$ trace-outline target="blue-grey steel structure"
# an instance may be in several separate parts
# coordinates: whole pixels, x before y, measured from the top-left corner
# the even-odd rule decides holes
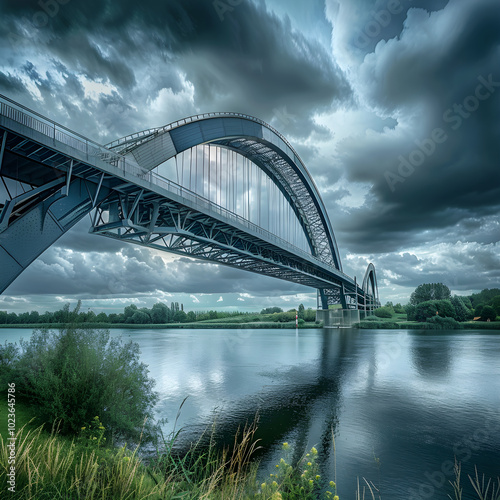
[[[329,218],[316,186],[298,155],[284,137],[266,123],[250,116],[233,113],[212,113],[191,117],[160,128],[151,129],[122,138],[104,147],[43,117],[1,95],[0,100],[0,189],[3,196],[0,200],[0,293],[38,256],[85,215],[92,213],[91,233],[101,235],[299,283],[318,289],[319,307],[325,309],[334,304],[341,304],[342,308],[371,309],[378,306],[378,292],[374,267],[370,265],[361,288],[351,277],[343,273],[338,249]],[[292,208],[307,240],[309,252],[300,249],[241,216],[158,174],[155,169],[164,162],[199,144],[210,144],[233,151],[257,165],[276,185]]]

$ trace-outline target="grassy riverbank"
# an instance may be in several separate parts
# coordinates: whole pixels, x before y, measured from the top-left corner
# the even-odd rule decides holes
[[[500,321],[486,322],[477,321],[457,322],[448,318],[431,318],[431,321],[423,322],[411,321],[407,321],[407,314],[395,313],[389,318],[380,318],[376,316],[370,316],[359,323],[354,324],[354,328],[365,329],[410,329],[433,330],[473,329],[492,330],[500,330]]]
[[[298,463],[292,464],[288,458],[292,456],[293,446],[283,442],[281,457],[266,480],[259,480],[259,463],[252,458],[259,445],[253,437],[257,428],[255,424],[245,428],[243,432],[236,436],[232,447],[217,452],[214,448],[203,449],[196,443],[183,457],[172,453],[173,440],[167,440],[158,447],[156,455],[147,461],[140,458],[137,448],[100,446],[91,436],[64,437],[55,432],[49,432],[42,426],[37,427],[25,423],[16,433],[15,482],[9,482],[13,476],[7,476],[10,453],[9,443],[0,434],[0,491],[7,492],[12,500],[67,500],[71,499],[102,500],[138,500],[155,499],[172,500],[176,499],[193,500],[201,499],[224,500],[313,500],[320,499],[339,500],[334,469],[332,478],[324,478],[319,474],[318,453],[314,447],[302,456]],[[354,490],[355,500],[379,500],[383,498],[374,484],[364,479],[358,479],[357,484],[341,485],[343,490]],[[497,500],[500,489],[500,478],[486,484],[479,474],[470,479],[476,491],[478,500]],[[462,500],[462,490],[460,464],[455,464],[455,479],[445,488],[454,500]],[[27,419],[30,409],[19,401],[15,407],[19,425]],[[336,452],[332,438],[332,453]],[[349,496],[339,498],[354,498]]]
[[[30,411],[30,406],[18,399],[16,404],[15,483],[10,483],[8,475],[10,451],[3,427],[0,439],[0,491],[6,492],[10,486],[9,499],[72,499],[83,498],[87,500],[152,499],[254,499],[258,500],[287,498],[296,499],[335,498],[336,489],[333,482],[324,481],[318,473],[317,454],[315,447],[293,466],[287,462],[292,448],[285,442],[283,446],[283,456],[267,480],[257,482],[258,463],[253,460],[254,452],[259,448],[254,436],[257,429],[256,424],[248,426],[234,438],[234,446],[218,451],[213,447],[203,449],[200,444],[194,444],[186,454],[179,456],[172,452],[173,439],[166,440],[158,446],[156,455],[146,461],[140,458],[137,448],[101,446],[95,435],[82,433],[72,438],[62,436],[41,426],[37,427],[27,422]],[[5,401],[8,395],[2,394]]]
[[[88,328],[111,329],[295,329],[296,325],[295,321],[289,321],[283,322],[271,321],[267,316],[271,315],[257,315],[249,318],[247,314],[224,319],[209,320],[196,322],[153,324],[110,323],[83,323],[82,327]],[[0,328],[32,329],[39,328],[59,329],[66,325],[62,323],[39,323],[35,324],[1,324]],[[322,323],[312,322],[307,322],[299,320],[298,328],[322,328]]]

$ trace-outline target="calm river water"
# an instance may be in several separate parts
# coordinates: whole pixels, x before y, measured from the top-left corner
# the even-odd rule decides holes
[[[299,455],[314,446],[318,449],[323,478],[334,479],[334,461],[331,436],[333,427],[336,446],[336,476],[340,498],[353,499],[357,477],[372,480],[384,500],[446,499],[450,493],[451,467],[455,457],[462,462],[464,498],[473,498],[467,474],[473,474],[475,465],[490,478],[500,476],[500,331],[460,331],[438,332],[383,330],[142,330],[112,331],[140,344],[143,362],[149,365],[150,375],[156,379],[161,399],[156,409],[158,417],[168,419],[164,432],[171,432],[180,404],[187,397],[177,424],[184,442],[194,439],[216,418],[219,436],[228,438],[241,425],[259,415],[263,473],[269,473],[282,456],[281,445],[286,440]],[[29,336],[30,330],[0,330],[0,342]]]

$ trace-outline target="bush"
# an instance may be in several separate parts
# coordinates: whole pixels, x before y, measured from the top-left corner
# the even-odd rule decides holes
[[[399,303],[398,302],[395,306],[394,304],[394,309],[395,313],[400,314],[405,314],[406,312],[404,307]]]
[[[490,320],[491,321],[495,321],[496,317],[496,312],[492,306],[491,306],[486,305],[482,310],[481,315],[481,319],[482,321],[486,321]]]
[[[432,300],[430,301],[422,302],[416,306],[415,313],[415,320],[421,322],[425,322],[429,318],[436,316],[437,314],[442,317],[449,317],[455,319],[456,313],[455,309],[452,304],[449,300]]]
[[[408,304],[404,306],[404,309],[407,315],[407,320],[410,321],[416,321],[416,306],[411,304]]]
[[[125,343],[119,338],[110,338],[109,331],[78,328],[68,326],[57,333],[46,330],[34,330],[30,341],[21,341],[21,351],[12,365],[11,380],[15,381],[18,394],[27,398],[45,422],[59,425],[62,433],[75,434],[81,430],[82,425],[98,416],[113,437],[138,438],[142,427],[157,400],[157,394],[153,391],[154,381],[148,377],[147,367],[139,361],[139,345],[132,342]],[[153,429],[150,423],[145,428],[147,435]]]
[[[432,329],[461,329],[462,325],[454,319],[449,317],[442,317],[437,315],[427,319],[426,324],[432,325]]]
[[[377,309],[374,312],[375,315],[380,318],[392,318],[394,309],[391,307],[385,306]]]

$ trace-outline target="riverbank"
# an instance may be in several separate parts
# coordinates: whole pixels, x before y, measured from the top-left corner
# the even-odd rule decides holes
[[[38,426],[29,420],[30,405],[19,398],[16,402],[16,418],[15,459],[12,463],[10,444],[0,433],[0,491],[9,491],[12,499],[45,498],[57,499],[78,498],[108,500],[123,499],[176,498],[195,499],[200,498],[245,500],[250,499],[262,500],[277,499],[304,500],[320,498],[336,499],[336,484],[332,481],[328,482],[319,475],[318,452],[314,447],[292,466],[289,460],[293,446],[283,443],[282,457],[269,478],[263,482],[257,480],[259,464],[253,456],[259,445],[255,437],[257,423],[248,425],[234,436],[233,446],[219,451],[212,447],[207,449],[197,443],[181,457],[172,452],[175,436],[158,445],[156,455],[146,462],[139,456],[139,446],[135,448],[104,446],[92,435],[63,436],[56,432],[47,430],[46,426]],[[8,474],[13,463],[14,475]]]
[[[156,324],[134,324],[96,323],[82,323],[77,325],[82,328],[99,329],[199,329],[294,329],[298,328],[300,329],[323,328],[322,323],[310,322],[300,322],[297,328],[295,322],[248,322],[244,323],[230,322],[220,322],[214,321],[212,322],[178,323]],[[0,328],[19,329],[37,329],[41,328],[56,329],[67,327],[65,323],[53,323],[51,324],[43,323],[37,324],[1,324]]]
[[[460,330],[464,329],[473,330],[500,330],[500,322],[472,322],[474,321],[452,324],[447,324],[443,327],[442,325],[435,323],[428,323],[409,321],[394,321],[378,319],[377,321],[364,321],[354,324],[352,328],[363,329],[386,329],[425,330]]]
[[[203,449],[196,443],[182,458],[172,453],[172,441],[165,441],[153,459],[147,463],[141,459],[136,448],[101,446],[89,436],[62,436],[53,431],[49,432],[42,426],[38,427],[25,420],[30,408],[20,401],[17,403],[19,414],[18,425],[23,424],[16,432],[16,450],[14,466],[9,459],[11,452],[8,442],[0,435],[0,490],[9,492],[9,496],[14,499],[49,498],[53,499],[78,498],[107,500],[126,499],[144,500],[153,498],[174,499],[182,498],[192,500],[200,498],[243,500],[339,500],[335,468],[331,478],[320,475],[318,450],[314,447],[303,453],[299,459],[293,458],[293,444],[286,442],[282,444],[280,459],[267,479],[259,480],[259,462],[254,460],[254,453],[259,448],[255,435],[257,423],[247,426],[235,436],[233,446],[220,451]],[[365,479],[366,486],[359,482],[354,494],[357,499],[375,500],[376,486]],[[490,482],[486,484],[476,472],[476,478],[471,478],[478,500],[487,498]],[[452,479],[445,491],[461,491],[461,464],[455,461]],[[331,449],[335,456],[335,443],[332,433]],[[378,492],[377,499],[383,498]]]

